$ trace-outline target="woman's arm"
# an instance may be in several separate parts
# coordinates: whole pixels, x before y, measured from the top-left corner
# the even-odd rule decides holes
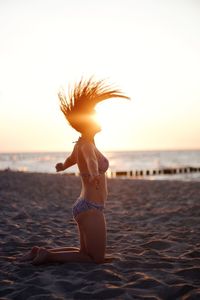
[[[99,175],[98,166],[98,162],[96,158],[96,156],[93,145],[91,144],[83,144],[81,148],[83,156],[86,162],[89,173],[91,177],[94,177]]]
[[[68,156],[64,163],[57,163],[55,167],[57,172],[62,171],[63,171],[68,168],[75,164],[76,164],[77,160],[76,162],[76,148],[75,150],[76,145],[73,150],[73,151],[69,157]]]
[[[89,144],[84,144],[81,149],[83,154],[83,156],[86,162],[90,176],[90,182],[95,184],[96,189],[100,188],[99,187],[99,176],[100,176],[98,168],[98,163],[94,149],[93,145]]]

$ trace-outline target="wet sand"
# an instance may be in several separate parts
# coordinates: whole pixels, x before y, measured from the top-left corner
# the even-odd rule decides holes
[[[36,267],[29,262],[20,262],[16,257],[27,252],[32,246],[37,245],[43,247],[79,246],[77,228],[71,214],[71,206],[79,194],[80,188],[80,179],[75,176],[0,171],[0,253],[1,257],[0,266],[0,299],[30,300],[35,299],[149,299],[180,299],[185,300],[200,299],[200,182],[155,181],[108,179],[109,196],[106,205],[106,216],[108,231],[107,254],[115,257],[112,262],[100,265],[84,263],[49,264]]]

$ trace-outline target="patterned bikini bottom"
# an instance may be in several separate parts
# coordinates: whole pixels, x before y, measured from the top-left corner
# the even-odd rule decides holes
[[[72,212],[74,219],[79,213],[84,212],[91,209],[96,209],[100,211],[102,211],[106,208],[104,207],[106,206],[98,204],[88,201],[83,198],[78,198],[76,202],[74,204],[72,208]]]

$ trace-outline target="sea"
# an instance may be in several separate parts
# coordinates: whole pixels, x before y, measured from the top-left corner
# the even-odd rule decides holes
[[[113,151],[103,152],[105,156],[109,159],[109,169],[107,173],[107,177],[116,177],[136,179],[155,180],[170,180],[193,181],[200,181],[200,150],[180,150],[160,151]],[[24,153],[0,153],[0,170],[9,170],[29,172],[50,173],[56,173],[55,167],[56,163],[64,161],[70,153],[66,152],[28,152]],[[78,169],[76,165],[64,171],[66,173],[78,175]]]

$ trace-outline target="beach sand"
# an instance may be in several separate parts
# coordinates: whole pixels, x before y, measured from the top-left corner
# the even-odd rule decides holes
[[[34,245],[46,247],[79,246],[76,224],[72,218],[71,211],[72,204],[78,196],[80,191],[80,179],[74,176],[4,171],[0,171],[0,235],[1,241],[0,284],[0,299],[30,300],[35,299],[149,299],[184,299],[200,299],[200,183],[195,182],[155,181],[108,179],[109,196],[106,205],[106,217],[108,230],[107,253],[115,257],[112,262],[100,265],[84,263],[49,264],[36,267],[29,262],[20,262],[16,258],[21,253],[26,253]]]

